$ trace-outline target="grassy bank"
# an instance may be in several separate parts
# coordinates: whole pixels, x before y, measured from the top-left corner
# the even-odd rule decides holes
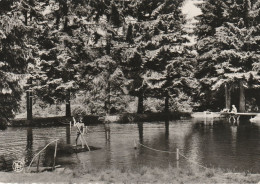
[[[43,182],[54,183],[58,182],[67,183],[258,183],[260,180],[260,174],[236,173],[226,173],[220,170],[213,169],[203,170],[179,169],[171,168],[165,169],[153,168],[141,167],[134,170],[125,168],[121,169],[104,169],[96,170],[82,169],[76,172],[68,169],[59,169],[54,172],[34,173],[0,173],[0,182],[5,182],[12,183],[16,182],[21,183]]]

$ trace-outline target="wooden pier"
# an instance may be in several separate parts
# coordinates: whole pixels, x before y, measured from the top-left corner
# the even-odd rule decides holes
[[[258,115],[260,115],[260,113],[252,112],[244,113],[240,112],[236,113],[226,112],[221,112],[221,115],[224,115],[229,117],[229,121],[232,117],[235,118],[236,121],[239,121],[240,117],[242,116],[246,117],[244,116],[249,117],[251,118],[254,117]]]

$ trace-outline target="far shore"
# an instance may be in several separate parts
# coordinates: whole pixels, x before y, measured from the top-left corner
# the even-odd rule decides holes
[[[166,169],[141,167],[134,170],[125,168],[117,169],[102,169],[96,170],[86,169],[73,171],[69,169],[58,169],[54,172],[32,173],[10,173],[0,172],[0,182],[9,183],[194,183],[258,183],[260,180],[260,174],[241,173],[225,172],[219,169],[209,169],[205,170],[193,169],[179,169],[170,167]]]
[[[110,116],[117,116],[116,120],[113,122],[119,123],[140,122],[164,121],[169,120],[176,120],[184,118],[191,118],[191,113],[189,112],[149,112],[141,114],[135,113],[129,113],[113,114]],[[72,122],[72,117],[60,116],[52,116],[50,117],[35,117],[31,120],[27,120],[26,118],[13,119],[8,126],[20,127],[21,126],[57,126],[68,125],[71,120]],[[83,117],[83,122],[86,124],[99,124],[103,122],[102,117],[101,119],[99,118],[103,116],[95,115],[87,115]]]

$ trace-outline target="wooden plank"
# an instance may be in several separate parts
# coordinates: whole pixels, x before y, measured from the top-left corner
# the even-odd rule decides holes
[[[236,115],[250,115],[248,116],[256,115],[260,115],[260,113],[236,113]]]
[[[226,115],[236,115],[249,116],[253,116],[260,115],[260,113],[231,113],[227,112],[229,113],[226,112],[225,113],[221,113],[221,114]]]

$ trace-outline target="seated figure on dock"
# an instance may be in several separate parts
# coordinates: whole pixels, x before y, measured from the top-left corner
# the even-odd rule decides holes
[[[237,121],[235,115],[236,117],[237,109],[234,104],[233,106],[232,104],[232,108],[230,112],[231,114],[229,120],[230,122],[231,118],[234,120],[235,123]]]
[[[232,105],[231,113],[237,113],[237,107],[236,109],[235,105]]]

